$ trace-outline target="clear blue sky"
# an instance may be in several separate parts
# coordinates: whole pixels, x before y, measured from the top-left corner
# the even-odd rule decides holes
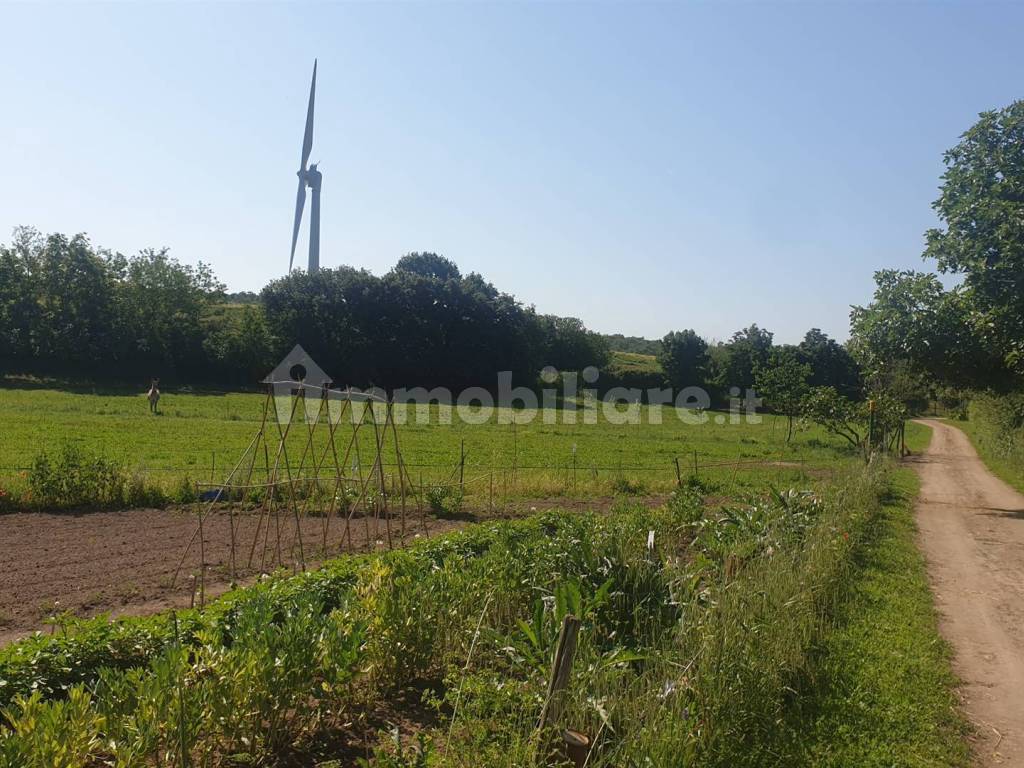
[[[48,231],[88,232],[94,243],[127,253],[164,244],[182,261],[206,260],[232,290],[255,290],[286,271],[303,120],[312,59],[320,58],[314,158],[324,172],[322,264],[352,264],[382,274],[406,251],[436,250],[544,312],[577,315],[596,330],[656,337],[687,326],[718,340],[753,321],[774,331],[779,341],[796,341],[813,325],[845,340],[849,305],[870,299],[873,271],[886,266],[926,268],[919,257],[942,170],[941,156],[981,112],[1024,97],[1024,6],[1007,4],[624,4],[204,5],[1,5],[0,240],[21,223]]]

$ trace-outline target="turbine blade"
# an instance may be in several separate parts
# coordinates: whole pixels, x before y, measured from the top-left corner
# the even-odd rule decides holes
[[[291,272],[293,264],[295,251],[299,229],[303,212],[306,194],[305,189],[305,182],[304,178],[300,177],[297,195],[291,249],[291,253],[289,265],[289,273]]]
[[[313,137],[313,126],[315,94],[317,62],[315,58],[308,105],[301,159],[301,170],[305,170],[311,152]]]

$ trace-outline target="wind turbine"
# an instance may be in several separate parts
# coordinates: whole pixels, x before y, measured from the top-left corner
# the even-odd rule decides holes
[[[311,273],[319,269],[320,211],[320,196],[322,176],[315,163],[306,168],[312,146],[314,109],[317,63],[315,58],[309,98],[302,149],[300,168],[297,173],[299,180],[295,212],[289,271],[292,270],[298,234],[304,207],[307,185],[312,191],[312,199],[310,225],[308,270]]]

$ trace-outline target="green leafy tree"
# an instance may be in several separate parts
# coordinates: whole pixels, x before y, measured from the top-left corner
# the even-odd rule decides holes
[[[851,351],[860,364],[869,383],[874,389],[889,388],[897,374],[922,374],[940,381],[982,384],[992,382],[994,369],[1001,369],[1000,363],[977,344],[968,319],[969,312],[959,291],[946,292],[936,275],[912,271],[882,270],[875,274],[876,288],[872,302],[867,307],[853,307],[851,314]]]
[[[608,363],[610,352],[608,343],[601,335],[587,329],[579,318],[546,315],[539,318],[545,340],[543,365],[550,365],[562,371],[580,371],[587,366],[603,367]]]
[[[963,274],[964,298],[969,309],[970,324],[980,342],[999,355],[1008,367],[1019,375],[1024,373],[1024,103],[1022,99],[1001,110],[982,113],[978,121],[944,157],[946,167],[940,196],[933,206],[945,224],[945,229],[933,229],[928,232],[925,256],[936,259],[940,271]]]
[[[834,387],[817,387],[810,390],[804,399],[801,407],[803,418],[822,426],[827,432],[843,437],[852,447],[864,451],[867,434],[867,415],[865,407],[842,395]]]
[[[772,352],[767,363],[755,370],[755,389],[773,410],[787,416],[787,430],[786,443],[790,442],[793,432],[795,418],[800,414],[803,400],[809,391],[808,381],[812,373],[811,365],[800,362],[796,350],[792,348],[781,348]]]
[[[657,358],[670,385],[677,389],[690,386],[703,386],[707,381],[708,349],[707,342],[692,329],[670,332],[662,339],[660,352]]]
[[[457,265],[452,261],[435,253],[425,252],[413,252],[404,256],[398,261],[393,269],[394,272],[405,272],[442,281],[461,279],[461,274]]]
[[[859,367],[847,348],[837,342],[819,329],[811,328],[797,347],[799,359],[810,366],[811,372],[809,383],[812,386],[831,386],[848,397],[857,397],[861,387]]]
[[[120,312],[128,338],[128,354],[157,368],[167,367],[180,372],[201,371],[206,361],[203,349],[204,332],[201,321],[211,305],[222,298],[224,287],[215,277],[210,267],[201,262],[194,266],[177,262],[166,249],[146,249],[126,260],[120,257],[115,259],[121,273],[119,290]]]
[[[773,334],[754,324],[735,333],[725,347],[727,354],[724,364],[722,386],[727,387],[737,387],[743,390],[754,386],[754,378],[756,369],[767,364],[773,345]]]

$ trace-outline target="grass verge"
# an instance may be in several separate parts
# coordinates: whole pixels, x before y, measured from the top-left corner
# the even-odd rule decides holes
[[[784,764],[816,766],[966,766],[970,764],[966,722],[958,712],[948,648],[939,635],[923,558],[916,546],[912,504],[920,487],[916,475],[907,468],[892,473],[892,492],[880,508],[872,530],[858,553],[856,577],[851,580],[849,595],[837,611],[835,629],[825,635],[811,698],[794,713],[790,725],[794,732],[790,758]]]

